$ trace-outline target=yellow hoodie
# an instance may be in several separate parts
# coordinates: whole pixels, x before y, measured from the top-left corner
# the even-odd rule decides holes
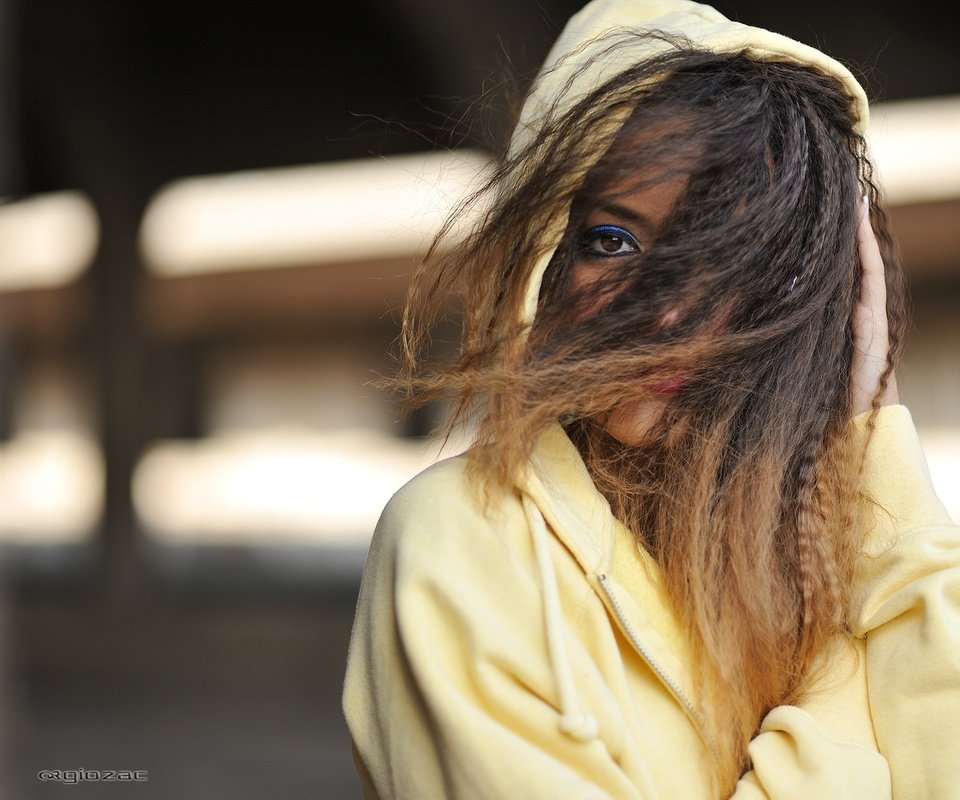
[[[392,498],[378,524],[365,569],[347,667],[344,707],[366,796],[431,800],[435,798],[711,798],[709,751],[691,683],[689,648],[655,563],[611,513],[561,426],[553,426],[541,436],[524,477],[486,513],[479,508],[461,456],[441,462],[411,481]],[[876,501],[863,509],[869,544],[856,577],[850,615],[859,644],[858,659],[840,646],[827,649],[828,679],[801,705],[772,709],[749,748],[753,768],[739,781],[737,799],[960,799],[960,536],[933,492],[909,413],[902,405],[882,408],[866,457],[864,492]],[[521,139],[566,80],[596,35],[627,25],[681,32],[711,50],[749,50],[754,56],[813,64],[846,82],[860,125],[866,124],[866,102],[858,85],[840,65],[814,50],[771,33],[729,22],[712,9],[694,3],[597,0],[573,18],[548,59],[548,68],[525,106],[516,136]],[[850,423],[864,431],[864,416]],[[615,72],[622,63],[595,68]]]
[[[376,531],[366,566],[349,657],[344,705],[366,794],[370,798],[711,798],[707,751],[690,685],[689,654],[678,621],[660,583],[658,567],[611,514],[572,444],[558,425],[542,436],[523,484],[486,516],[477,506],[463,456],[438,463],[402,488],[387,506]],[[783,706],[770,712],[749,749],[753,767],[738,784],[735,798],[880,800],[893,798],[960,798],[960,535],[934,494],[909,413],[903,405],[882,408],[867,457],[865,491],[875,499],[869,549],[857,578],[851,615],[863,645],[855,663],[837,647],[828,682],[801,707]]]

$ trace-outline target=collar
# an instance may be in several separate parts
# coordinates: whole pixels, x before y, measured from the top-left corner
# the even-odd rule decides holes
[[[598,492],[579,452],[560,425],[553,424],[539,437],[520,486],[537,556],[544,597],[547,633],[554,665],[563,697],[564,717],[561,727],[572,725],[571,720],[582,720],[582,711],[571,680],[564,678],[569,669],[563,640],[559,598],[547,538],[552,534],[573,556],[623,634],[681,704],[700,732],[704,733],[702,709],[697,706],[690,667],[694,656],[680,619],[664,587],[658,563],[636,542],[634,535],[614,517],[605,498]],[[594,729],[579,725],[582,730]]]
[[[554,534],[567,548],[587,575],[604,574],[610,570],[617,523],[606,500],[596,488],[583,460],[561,425],[553,424],[540,436],[531,456],[521,489],[535,502]]]

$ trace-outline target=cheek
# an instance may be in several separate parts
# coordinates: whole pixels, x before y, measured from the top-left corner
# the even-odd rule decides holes
[[[575,321],[580,322],[594,316],[617,295],[615,287],[605,292],[595,293],[591,292],[592,287],[607,273],[608,268],[603,265],[575,264],[571,271],[566,291],[569,299],[582,298],[576,305]],[[669,328],[681,319],[684,309],[679,304],[666,309],[659,319],[658,328]]]
[[[570,270],[567,289],[570,296],[576,296],[586,292],[605,276],[609,271],[609,267],[602,263],[598,263],[588,260],[579,260],[574,262]]]
[[[614,290],[598,293],[592,291],[593,287],[605,274],[608,270],[602,265],[596,265],[576,263],[571,270],[566,290],[567,297],[576,302],[575,321],[580,322],[595,316],[612,299],[615,294]]]

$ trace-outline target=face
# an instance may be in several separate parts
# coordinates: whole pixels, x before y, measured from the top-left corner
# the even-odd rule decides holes
[[[581,236],[579,254],[572,267],[567,291],[577,293],[589,287],[616,266],[616,260],[642,252],[649,247],[686,185],[687,176],[679,175],[625,190],[614,187],[609,196],[616,199],[587,209]],[[625,444],[639,444],[647,439],[667,404],[670,395],[679,390],[684,376],[679,375],[654,389],[660,396],[614,409],[603,420],[605,431]],[[681,307],[668,307],[659,319],[660,328],[665,328],[675,324],[682,314]],[[584,319],[600,312],[607,299],[601,296],[582,310],[580,319]]]

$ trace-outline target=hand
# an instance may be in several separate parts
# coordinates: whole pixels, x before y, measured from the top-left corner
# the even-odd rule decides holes
[[[887,365],[889,345],[886,306],[886,287],[882,257],[870,222],[868,201],[866,197],[860,202],[857,241],[862,273],[859,299],[853,315],[853,351],[851,379],[852,410],[854,415],[870,410],[873,399],[878,390],[881,376]],[[891,374],[888,379],[886,389],[880,400],[881,405],[899,404],[899,399],[895,375]]]

